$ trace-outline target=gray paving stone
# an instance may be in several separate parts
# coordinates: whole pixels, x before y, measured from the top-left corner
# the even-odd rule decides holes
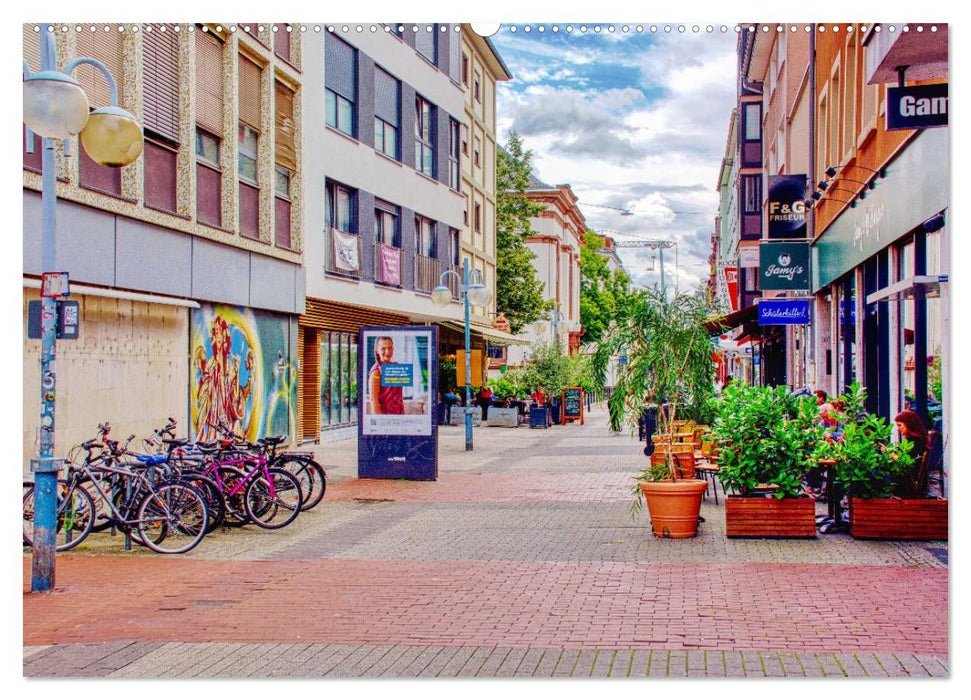
[[[580,655],[580,650],[574,649],[568,649],[561,652],[556,665],[550,674],[553,677],[571,677]]]
[[[511,648],[508,653],[496,671],[494,676],[501,677],[511,677],[515,676],[520,666],[527,654],[527,648]]]
[[[485,662],[493,652],[494,648],[477,647],[469,657],[460,669],[452,674],[457,677],[475,677]]]
[[[471,647],[456,647],[454,652],[447,661],[434,675],[441,677],[454,677],[465,665],[476,651],[476,649]]]
[[[494,677],[502,666],[512,649],[508,647],[497,647],[492,650],[479,669],[477,673],[477,677]]]

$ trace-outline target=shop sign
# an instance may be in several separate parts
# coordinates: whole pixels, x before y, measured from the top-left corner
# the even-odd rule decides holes
[[[738,294],[738,268],[725,268],[724,273],[732,312],[738,311],[739,307]]]
[[[810,323],[810,299],[791,299],[763,300],[758,301],[758,325],[804,325]]]
[[[809,242],[793,242],[761,243],[760,248],[760,290],[808,290],[810,285],[809,268]]]
[[[741,247],[739,253],[739,267],[758,267],[760,263],[760,259],[759,244]]]
[[[807,182],[807,175],[803,174],[785,175],[769,176],[768,221],[768,238],[773,239],[807,238],[805,205]]]
[[[886,130],[917,129],[936,127],[946,127],[948,123],[948,83],[887,88],[886,113]]]

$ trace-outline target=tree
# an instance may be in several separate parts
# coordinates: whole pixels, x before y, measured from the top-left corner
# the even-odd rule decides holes
[[[528,188],[531,171],[531,151],[524,151],[521,138],[516,132],[511,132],[506,147],[497,152],[497,191],[496,236],[497,263],[496,276],[496,295],[497,311],[505,313],[512,333],[518,333],[528,324],[537,320],[551,306],[544,298],[542,282],[536,278],[536,271],[532,264],[535,254],[526,246],[526,241],[534,232],[529,223],[530,218],[537,216],[545,209],[544,205],[529,200],[524,194]]]
[[[609,270],[607,262],[607,258],[599,252],[605,248],[602,238],[590,230],[584,236],[581,254],[580,320],[584,330],[583,343],[599,343],[603,338],[612,320],[625,313],[628,303],[630,279],[622,270]]]

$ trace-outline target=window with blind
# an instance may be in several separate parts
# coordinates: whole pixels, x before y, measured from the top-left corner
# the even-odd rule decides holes
[[[275,54],[289,63],[292,63],[291,56],[291,31],[288,31],[288,24],[276,24],[273,28],[273,46]]]
[[[296,169],[296,162],[294,124],[294,92],[279,82],[275,82],[275,166],[274,181],[275,203],[275,240],[277,245],[286,248],[292,247],[291,232],[291,178]]]
[[[119,103],[124,92],[125,81],[122,42],[123,34],[113,29],[108,32],[81,32],[77,37],[77,55],[93,58],[101,62],[111,74],[116,84]],[[79,148],[78,158],[81,187],[116,196],[121,196],[121,169],[98,164],[89,157],[83,148]],[[73,73],[80,83],[92,108],[111,106],[111,97],[109,85],[103,74],[91,65],[82,64]]]
[[[415,47],[419,54],[435,65],[437,65],[437,44],[436,37],[439,25],[437,24],[423,25],[419,25],[419,30],[415,35]]]
[[[398,135],[400,120],[399,112],[400,96],[400,82],[382,69],[375,67],[375,149],[394,159],[399,159],[398,148]]]
[[[173,25],[153,24],[146,26],[142,38],[142,49],[144,72],[143,102],[144,108],[144,206],[172,213],[178,213],[177,188],[177,160],[180,143],[179,94],[180,96],[178,34],[173,31]]]
[[[345,42],[328,33],[325,38],[325,120],[326,124],[352,137],[356,137],[355,117],[357,98],[357,61],[356,50]]]
[[[401,248],[400,231],[400,208],[390,203],[376,200],[375,217],[375,242],[397,248]]]
[[[195,31],[196,53],[196,121],[197,125],[195,150],[196,156],[196,198],[197,220],[201,223],[221,228],[222,194],[221,143],[224,131],[223,62],[223,43],[208,32]]]
[[[240,234],[254,238],[259,238],[259,203],[258,150],[261,131],[261,87],[262,69],[252,61],[240,54],[238,87],[239,99],[238,157]]]
[[[415,166],[417,170],[431,178],[435,177],[434,108],[431,104],[420,97],[416,96],[415,105]]]
[[[329,242],[329,252],[325,260],[325,271],[360,277],[361,272],[361,251],[356,213],[357,201],[357,191],[330,180],[326,185],[327,209],[327,228],[325,240]]]

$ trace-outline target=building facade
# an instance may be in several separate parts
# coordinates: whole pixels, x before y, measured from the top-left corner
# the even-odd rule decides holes
[[[242,25],[234,32],[226,25],[146,24],[67,27],[56,36],[59,67],[82,55],[100,60],[115,77],[119,105],[133,114],[145,130],[144,151],[133,164],[119,169],[92,162],[75,138],[57,146],[57,270],[69,272],[73,299],[79,302],[79,339],[58,341],[56,445],[61,449],[93,437],[98,422],[109,421],[119,433],[149,434],[173,415],[190,436],[208,437],[219,422],[249,437],[296,433],[296,320],[304,308],[303,156],[301,147],[302,51],[300,36],[283,25]],[[37,299],[41,266],[41,139],[35,135],[23,154],[23,260],[25,321],[30,301]],[[26,340],[24,354],[24,453],[33,454],[38,443],[40,341]],[[101,73],[87,64],[74,71],[93,107],[110,105],[108,85]],[[39,68],[39,25],[23,27],[24,53],[32,72]]]

